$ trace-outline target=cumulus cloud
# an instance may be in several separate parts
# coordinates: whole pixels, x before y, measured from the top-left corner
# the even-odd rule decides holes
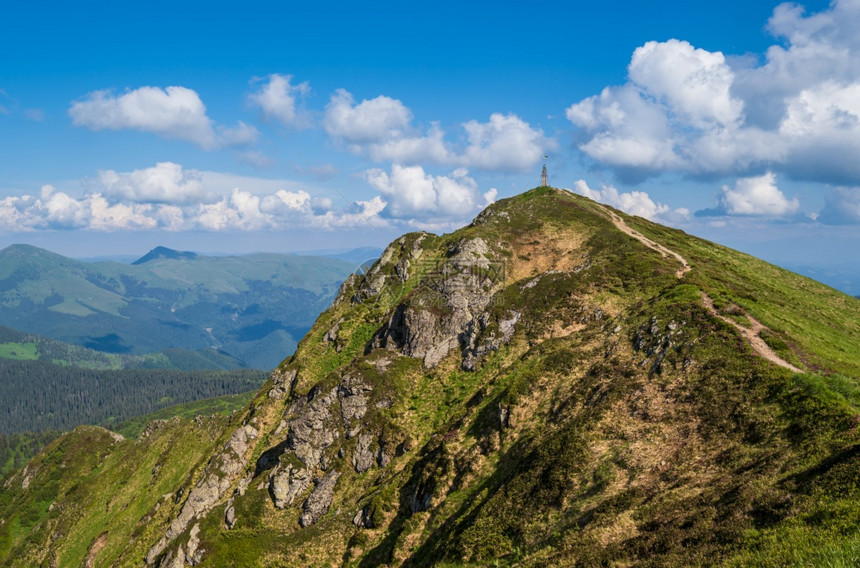
[[[264,116],[268,119],[275,120],[286,126],[293,127],[305,127],[309,125],[310,120],[306,113],[301,109],[300,100],[310,92],[309,82],[303,82],[296,85],[292,84],[293,75],[271,74],[266,78],[256,78],[252,80],[252,84],[260,84],[259,89],[248,95],[247,99],[249,103],[260,108]]]
[[[521,171],[529,169],[539,162],[545,151],[556,147],[554,141],[545,137],[541,130],[535,129],[516,115],[493,113],[485,124],[474,120],[461,124],[467,142],[459,146],[446,141],[443,129],[436,122],[423,129],[413,125],[413,112],[399,100],[381,96],[356,103],[351,93],[342,89],[333,94],[326,108],[323,125],[327,133],[357,155],[364,155],[376,161],[390,161],[400,164],[432,163],[440,165],[502,171]]]
[[[527,170],[540,162],[545,150],[555,146],[544,137],[542,132],[531,128],[528,123],[513,114],[504,115],[495,112],[485,124],[472,120],[462,125],[467,134],[469,145],[454,160],[464,166],[488,170]]]
[[[723,53],[699,49],[685,41],[648,42],[634,51],[628,69],[628,81],[571,105],[566,112],[568,119],[581,129],[583,138],[578,148],[591,158],[614,169],[621,176],[636,179],[671,171],[695,175],[719,175],[746,176],[763,171],[784,172],[792,177],[828,183],[854,184],[860,181],[860,162],[852,158],[860,152],[860,42],[855,31],[860,23],[860,5],[854,0],[835,0],[827,10],[809,16],[796,4],[782,4],[775,9],[767,29],[784,43],[768,48],[761,65],[746,58],[726,58]]]
[[[215,125],[212,119],[207,116],[205,105],[194,90],[179,86],[170,86],[163,89],[149,85],[117,95],[108,90],[95,91],[72,103],[68,111],[74,125],[96,130],[117,130],[128,129],[154,133],[163,137],[188,141],[196,144],[205,149],[211,149],[234,144],[246,144],[255,141],[259,132],[253,127],[241,122],[234,127]]]
[[[647,192],[638,191],[620,192],[612,185],[603,185],[600,190],[590,188],[585,180],[579,180],[574,183],[572,191],[578,194],[619,209],[629,214],[639,216],[651,220],[658,220],[666,222],[676,222],[689,218],[689,211],[684,208],[671,209],[668,205],[653,201]]]
[[[384,213],[393,218],[442,216],[443,217],[460,216],[475,212],[481,201],[478,196],[477,183],[467,175],[468,171],[463,168],[457,169],[449,176],[435,176],[426,173],[422,166],[405,166],[393,164],[389,173],[379,169],[365,171],[365,178],[369,184],[380,192],[387,203]]]
[[[797,198],[788,199],[777,186],[776,175],[770,171],[763,175],[738,179],[733,187],[727,185],[723,185],[718,196],[718,206],[713,209],[707,209],[695,212],[697,216],[727,215],[758,216],[784,216],[796,213],[800,207]]]
[[[174,162],[160,162],[151,167],[125,172],[103,169],[94,177],[82,180],[82,193],[78,194],[46,184],[37,192],[0,198],[0,232],[16,232],[48,229],[110,231],[156,230],[175,231],[261,231],[291,229],[316,229],[384,227],[417,228],[446,230],[459,224],[496,199],[498,192],[494,187],[482,192],[465,168],[459,168],[447,175],[431,175],[419,166],[393,165],[390,171],[368,170],[362,175],[378,194],[336,208],[332,197],[319,194],[298,181],[259,178],[185,168]]]
[[[217,196],[203,185],[199,171],[193,170],[184,170],[180,164],[169,162],[159,162],[153,167],[120,174],[113,170],[99,171],[96,181],[102,193],[117,200],[123,199],[135,202],[152,203],[172,203],[177,204],[212,201]]]
[[[310,191],[297,188],[298,182],[247,177],[217,172],[199,172],[168,161],[151,167],[129,172],[103,171],[91,179],[83,180],[84,194],[76,195],[47,184],[33,195],[19,195],[0,198],[0,232],[23,232],[48,229],[61,230],[124,231],[148,230],[185,231],[259,231],[289,229],[321,229],[389,226],[393,220],[381,214],[389,203],[380,194],[366,200],[358,200],[336,210],[330,197],[312,195]],[[450,210],[456,200],[447,193],[449,180],[438,178],[440,195]],[[395,222],[405,226],[413,219],[402,219]]]
[[[342,139],[349,143],[378,142],[382,140],[400,137],[409,130],[412,119],[412,112],[400,101],[382,95],[356,104],[353,95],[344,89],[338,89],[331,97],[325,111],[323,125],[327,133],[333,137]]]

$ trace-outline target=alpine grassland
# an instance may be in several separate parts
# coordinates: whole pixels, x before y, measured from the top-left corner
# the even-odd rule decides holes
[[[127,439],[100,428],[82,427],[57,439],[21,470],[5,479],[0,497],[0,562],[13,566],[305,566],[834,566],[857,566],[860,556],[860,301],[749,256],[548,186],[489,205],[471,224],[450,234],[411,233],[393,242],[367,272],[350,276],[291,356],[284,360],[250,402],[233,414],[134,424]]]

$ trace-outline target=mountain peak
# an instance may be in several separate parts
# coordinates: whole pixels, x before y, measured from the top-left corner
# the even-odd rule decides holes
[[[188,251],[179,251],[161,246],[157,246],[142,257],[132,263],[134,265],[139,265],[159,259],[171,259],[175,260],[188,259],[193,259],[198,256],[196,253]]]
[[[138,443],[116,443],[106,436],[90,441],[83,432],[67,436],[62,474],[49,467],[56,454],[44,453],[6,482],[16,504],[27,498],[55,501],[65,533],[85,544],[102,531],[110,553],[145,559],[149,566],[186,563],[291,564],[294,558],[357,566],[643,564],[694,566],[706,558],[719,565],[811,564],[852,555],[857,532],[845,538],[841,531],[856,520],[860,498],[858,461],[860,301],[756,259],[553,187],[541,187],[489,205],[470,225],[448,234],[410,233],[392,242],[368,271],[350,274],[331,305],[249,405],[221,423],[179,420],[161,424]],[[121,477],[130,458],[146,473],[118,489],[135,495],[134,505],[105,517],[102,506],[56,484],[50,474],[71,485],[76,474],[101,486]],[[82,563],[83,545],[68,553],[52,528],[34,519],[32,533],[7,546],[4,559],[38,550],[55,550],[60,565]],[[94,482],[87,457],[99,452],[115,465]],[[10,526],[25,515],[0,502],[0,514]],[[820,542],[833,547],[833,555],[822,557]],[[162,507],[157,517],[139,513]]]

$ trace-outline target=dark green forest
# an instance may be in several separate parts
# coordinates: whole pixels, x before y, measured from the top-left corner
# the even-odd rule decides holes
[[[62,433],[58,431],[46,431],[37,433],[26,432],[10,435],[0,434],[0,477],[23,466],[44,447]]]
[[[21,432],[42,432],[50,430],[69,430],[80,424],[100,424],[120,422],[179,403],[245,392],[258,388],[265,380],[267,372],[255,370],[213,371],[179,371],[155,369],[97,370],[68,367],[37,361],[0,360],[0,434],[10,435]]]

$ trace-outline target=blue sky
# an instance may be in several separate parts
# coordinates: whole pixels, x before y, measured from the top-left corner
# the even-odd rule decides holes
[[[536,186],[545,154],[552,183],[781,264],[838,265],[860,262],[860,4],[856,0],[786,4],[756,1],[712,3],[572,2],[473,2],[277,3],[253,5],[149,2],[6,6],[0,51],[0,246],[24,241],[72,256],[142,254],[157,245],[208,252],[290,251],[384,244],[408,230],[448,231],[468,221],[489,202]]]

